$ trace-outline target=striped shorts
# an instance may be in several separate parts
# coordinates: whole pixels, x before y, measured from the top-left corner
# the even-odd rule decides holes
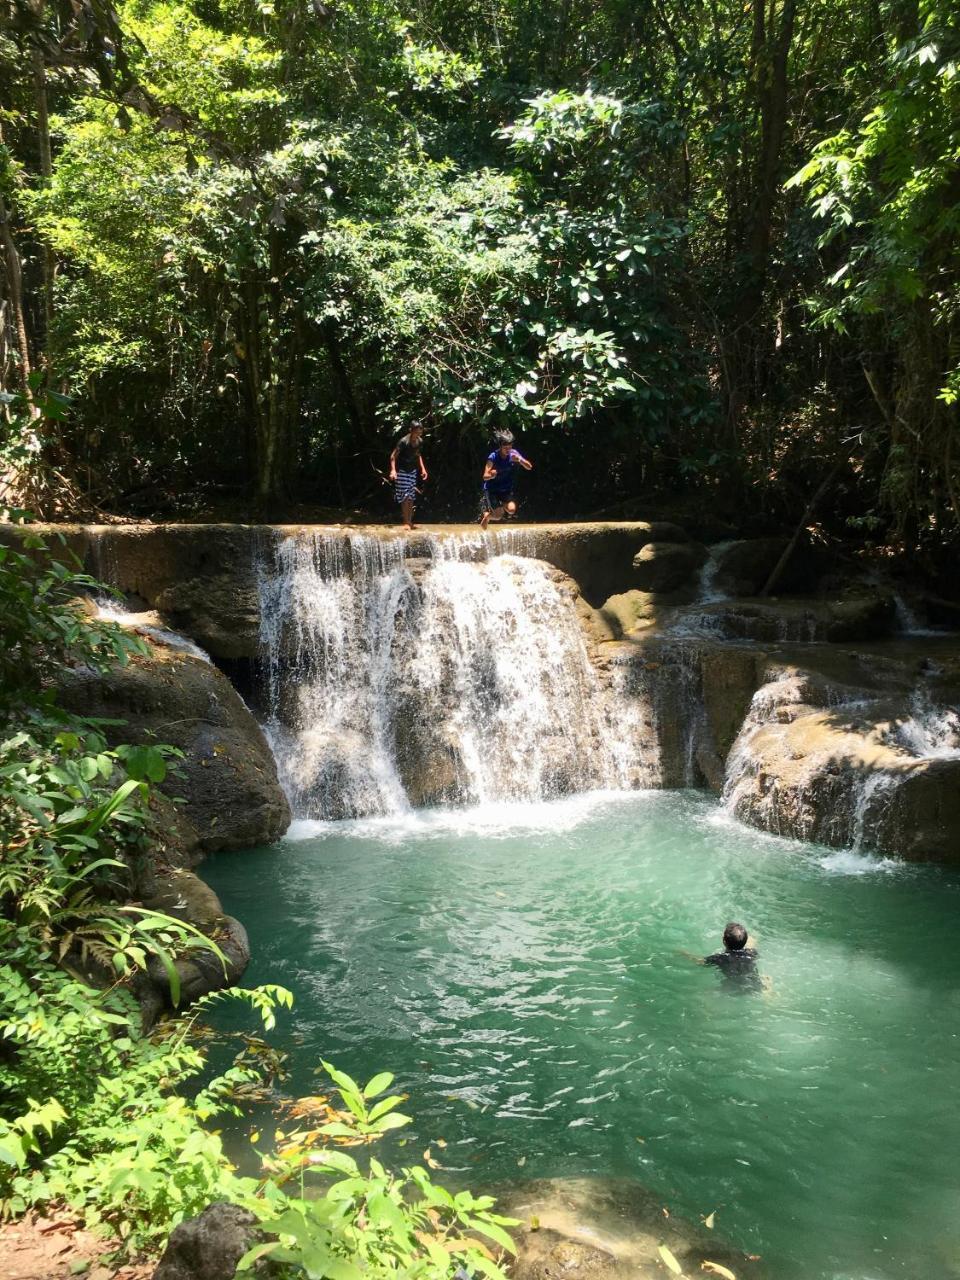
[[[395,497],[398,504],[407,501],[416,501],[416,491],[417,471],[398,471],[395,486]]]

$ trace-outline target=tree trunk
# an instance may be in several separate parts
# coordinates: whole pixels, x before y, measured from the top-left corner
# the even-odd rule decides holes
[[[41,176],[45,185],[49,185],[52,178],[52,161],[46,81],[46,70],[42,54],[36,50],[33,55],[35,97],[37,114],[38,146]],[[53,250],[44,242],[42,251],[44,331],[44,346],[48,344],[53,321],[53,291],[56,265]]]
[[[24,306],[22,275],[20,258],[14,238],[7,206],[0,193],[0,242],[2,242],[7,298],[18,353],[21,388],[25,395],[30,398],[30,377],[32,366]]]

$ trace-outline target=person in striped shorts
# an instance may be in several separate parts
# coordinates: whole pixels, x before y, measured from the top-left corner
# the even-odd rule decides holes
[[[396,501],[400,504],[402,523],[406,529],[414,529],[413,517],[416,500],[418,478],[425,482],[429,477],[421,452],[423,431],[421,424],[414,424],[407,435],[400,438],[390,455],[389,480],[394,483]]]

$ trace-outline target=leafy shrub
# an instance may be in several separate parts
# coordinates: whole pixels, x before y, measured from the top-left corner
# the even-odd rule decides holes
[[[423,1166],[403,1167],[398,1177],[371,1156],[366,1170],[346,1151],[331,1148],[330,1143],[359,1145],[409,1123],[409,1118],[395,1110],[404,1099],[399,1095],[381,1097],[394,1081],[391,1073],[378,1073],[364,1087],[325,1061],[322,1066],[337,1086],[346,1108],[316,1128],[278,1134],[278,1151],[266,1160],[276,1190],[296,1179],[302,1192],[299,1198],[284,1196],[280,1213],[262,1217],[262,1228],[280,1239],[254,1246],[241,1261],[239,1270],[247,1270],[262,1256],[294,1266],[311,1280],[359,1280],[363,1277],[403,1276],[425,1280],[445,1280],[460,1268],[504,1280],[497,1258],[516,1249],[505,1228],[516,1221],[491,1213],[495,1199],[462,1191],[455,1195],[434,1184]],[[319,1196],[307,1194],[306,1177],[333,1178]],[[485,1241],[496,1247],[495,1255]]]

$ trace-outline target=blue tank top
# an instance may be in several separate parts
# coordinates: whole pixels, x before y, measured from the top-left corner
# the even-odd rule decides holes
[[[485,488],[491,491],[505,491],[512,488],[518,459],[522,457],[517,450],[511,448],[509,455],[505,459],[497,448],[488,456],[487,463],[494,467],[496,474],[493,478],[485,482]]]

